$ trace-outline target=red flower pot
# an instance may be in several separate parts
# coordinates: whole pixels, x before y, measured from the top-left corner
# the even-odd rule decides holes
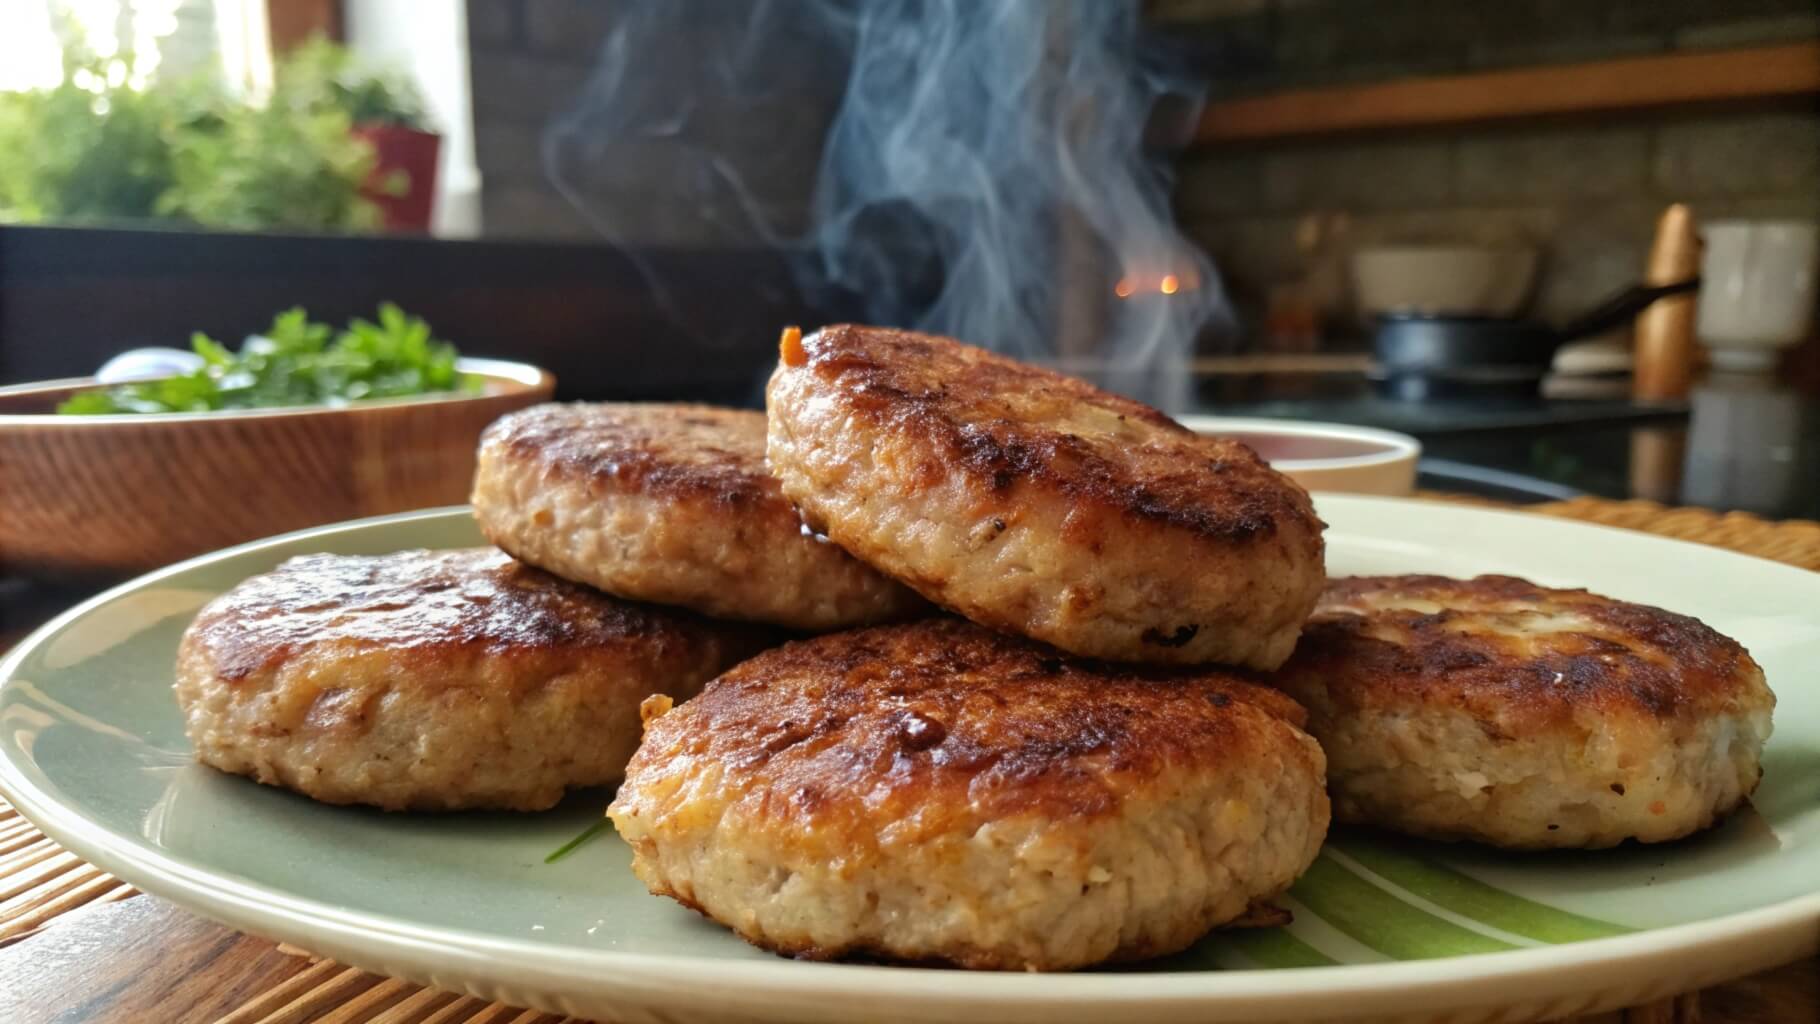
[[[381,209],[385,227],[391,231],[428,232],[431,223],[441,135],[389,124],[356,125],[352,134],[370,143],[375,153],[374,168],[363,193]],[[394,172],[403,172],[409,187],[400,195],[387,194],[382,186]]]

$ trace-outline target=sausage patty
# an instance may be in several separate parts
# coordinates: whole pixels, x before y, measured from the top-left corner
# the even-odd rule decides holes
[[[1774,699],[1758,666],[1739,644],[1690,617],[1575,590],[1556,590],[1501,575],[1458,580],[1432,576],[1341,578],[1330,583],[1293,659],[1272,680],[1309,709],[1309,728],[1326,750],[1336,817],[1428,837],[1476,840],[1509,848],[1608,847],[1632,838],[1645,842],[1672,840],[1708,826],[1741,804],[1759,782],[1759,756],[1770,731]]]
[[[769,458],[773,470],[808,522],[846,549],[970,620],[1028,636],[1080,655],[1152,663],[1224,663],[1272,669],[1287,657],[1324,580],[1322,529],[1306,493],[1236,441],[1197,435],[1156,410],[1068,378],[941,337],[843,324],[788,345],[768,388]]]
[[[587,583],[624,598],[684,606],[715,617],[763,622],[815,631],[910,618],[927,607],[916,595],[803,529],[802,522],[765,467],[765,419],[760,413],[704,406],[648,404],[542,405],[506,416],[486,430],[480,446],[473,497],[476,516],[489,539],[514,556],[568,579]]]
[[[182,638],[175,688],[198,759],[206,764],[329,802],[368,804],[392,810],[480,808],[543,809],[556,803],[566,788],[615,782],[639,739],[638,702],[655,692],[683,698],[768,639],[760,629],[705,620],[685,612],[626,603],[522,565],[491,549],[448,552],[411,551],[376,557],[320,555],[292,559],[271,572],[249,579],[206,606]]]
[[[1302,711],[1279,693],[1218,671],[1130,667],[1074,660],[1041,645],[949,618],[831,635],[786,645],[740,664],[674,711],[654,697],[647,732],[608,815],[634,851],[634,870],[651,890],[695,908],[763,948],[814,960],[859,955],[991,969],[1061,970],[1173,952],[1285,890],[1315,857],[1329,824],[1321,750],[1299,727]]]

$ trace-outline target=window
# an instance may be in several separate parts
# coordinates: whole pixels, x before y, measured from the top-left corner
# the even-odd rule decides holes
[[[213,69],[234,90],[255,95],[270,85],[272,63],[265,0],[5,0],[0,3],[0,91],[56,87],[64,79],[66,60],[91,55],[102,63],[113,82],[141,89],[158,73],[180,75]]]

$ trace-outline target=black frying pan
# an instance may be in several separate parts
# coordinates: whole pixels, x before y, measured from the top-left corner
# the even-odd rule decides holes
[[[1664,286],[1634,285],[1615,294],[1590,311],[1559,328],[1534,320],[1393,314],[1380,318],[1374,342],[1377,367],[1374,376],[1381,392],[1391,397],[1414,399],[1493,394],[1534,395],[1557,350],[1567,342],[1606,331],[1632,318],[1659,299],[1696,290],[1700,281],[1696,278]]]

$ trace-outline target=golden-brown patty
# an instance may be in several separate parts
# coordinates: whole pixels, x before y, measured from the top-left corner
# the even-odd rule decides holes
[[[488,428],[481,442],[473,498],[477,518],[491,541],[530,564],[626,598],[684,606],[716,617],[773,623],[802,630],[824,630],[912,617],[927,606],[912,593],[803,529],[801,520],[764,466],[765,420],[760,413],[704,406],[647,404],[543,405],[506,416]]]
[[[1670,840],[1707,826],[1739,805],[1755,787],[1774,702],[1759,668],[1739,644],[1690,617],[1575,590],[1551,589],[1502,575],[1459,580],[1430,576],[1338,578],[1329,584],[1293,658],[1272,680],[1309,708],[1309,728],[1327,750],[1336,817],[1441,838],[1470,838],[1510,847],[1599,847],[1633,839]]]
[[[442,552],[413,551],[375,557],[320,555],[297,558],[239,585],[203,608],[179,647],[176,692],[200,761],[333,803],[363,803],[391,809],[504,808],[534,810],[554,805],[567,787],[607,784],[618,779],[639,737],[638,704],[651,693],[686,697],[721,670],[763,645],[769,635],[752,627],[713,622],[681,611],[627,603],[523,565],[492,549]]]
[[[1074,660],[1043,646],[949,618],[826,636],[773,649],[732,669],[674,711],[658,706],[609,815],[635,852],[634,870],[651,889],[702,911],[762,947],[814,959],[860,954],[997,969],[1063,969],[1172,952],[1286,889],[1316,855],[1329,818],[1320,749],[1298,726],[1302,710],[1279,694],[1218,671],[1140,668]]]
[[[1324,579],[1322,529],[1306,493],[1236,441],[1200,436],[1155,410],[1066,377],[942,338],[889,329],[840,325],[789,345],[768,389],[769,464],[807,520],[847,550],[972,620],[1035,638],[1081,655],[1131,661],[1193,664],[1217,662],[1272,668],[1286,658]]]

